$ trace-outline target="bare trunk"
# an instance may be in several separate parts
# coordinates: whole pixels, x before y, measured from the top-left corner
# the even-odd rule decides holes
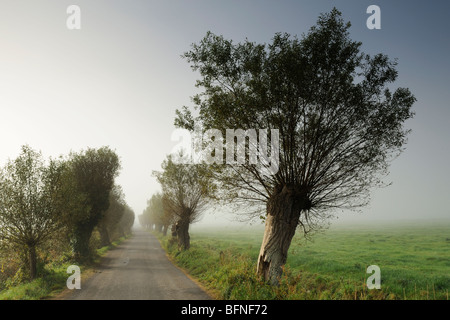
[[[264,236],[259,255],[257,269],[257,273],[263,277],[267,281],[273,285],[278,285],[283,272],[283,266],[285,265],[289,248],[297,227],[300,216],[302,210],[306,210],[311,207],[311,203],[305,194],[289,187],[285,186],[282,190],[274,193],[269,200],[267,204],[267,213]]]
[[[37,272],[37,263],[36,248],[34,245],[29,247],[29,255],[28,260],[29,258],[30,277],[32,280],[36,278]]]
[[[171,227],[171,234],[173,238],[176,238],[177,236],[177,223],[173,223]]]
[[[80,261],[90,261],[92,257],[89,246],[91,236],[94,228],[92,224],[86,223],[80,223],[76,226],[73,239],[71,241],[72,249],[75,255],[75,260]]]
[[[190,242],[189,227],[190,223],[188,218],[182,218],[177,224],[177,231],[178,245],[179,249],[184,250],[188,250],[190,247]]]

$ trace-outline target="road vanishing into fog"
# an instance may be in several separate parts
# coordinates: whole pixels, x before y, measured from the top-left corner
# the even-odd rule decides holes
[[[59,299],[70,300],[195,300],[207,300],[212,299],[202,289],[169,261],[164,251],[155,237],[146,231],[134,229],[132,237],[107,253],[102,259],[100,266],[96,268],[95,273],[83,281],[83,270],[81,270],[81,289],[66,290]]]

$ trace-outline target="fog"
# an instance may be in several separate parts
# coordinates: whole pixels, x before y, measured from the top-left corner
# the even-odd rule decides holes
[[[277,31],[301,35],[311,27],[320,13],[330,11],[335,4],[346,19],[352,22],[351,38],[362,41],[364,51],[372,54],[382,52],[398,60],[399,79],[395,85],[409,87],[418,100],[414,106],[415,118],[406,124],[412,130],[406,149],[392,164],[386,181],[393,183],[388,188],[373,191],[370,205],[357,213],[341,212],[336,223],[389,220],[444,219],[449,217],[450,153],[448,147],[450,109],[449,70],[450,45],[444,30],[450,30],[449,20],[446,15],[450,8],[447,1],[436,1],[431,5],[424,1],[376,1],[381,9],[381,30],[369,30],[366,25],[368,1],[287,1],[283,2],[195,1],[76,1],[81,10],[81,29],[69,30],[66,23],[69,16],[66,11],[71,1],[24,1],[8,0],[2,2],[0,17],[2,45],[0,52],[0,165],[17,156],[21,145],[26,144],[42,152],[45,157],[55,157],[90,147],[110,146],[121,157],[122,169],[117,181],[123,188],[128,203],[138,216],[145,209],[147,199],[161,189],[151,173],[160,169],[161,163],[177,142],[171,141],[175,111],[185,105],[192,105],[191,98],[199,90],[194,86],[198,76],[180,56],[203,37],[208,30],[237,41],[248,40],[267,43]],[[225,227],[248,225],[237,221],[228,213],[204,214],[197,226],[212,224]]]

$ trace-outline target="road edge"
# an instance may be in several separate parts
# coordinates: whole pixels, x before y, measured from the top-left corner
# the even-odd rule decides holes
[[[177,264],[174,260],[163,247],[159,238],[155,235],[152,232],[148,231],[150,234],[156,238],[161,248],[164,252],[167,259],[178,269],[186,276],[192,281],[213,300],[221,300],[219,292],[216,290],[207,288],[201,281],[193,276],[185,269],[178,265]]]

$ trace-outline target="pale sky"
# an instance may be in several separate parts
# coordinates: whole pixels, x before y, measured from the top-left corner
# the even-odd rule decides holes
[[[372,54],[381,52],[399,60],[397,86],[409,87],[418,100],[413,108],[417,115],[405,125],[413,130],[405,151],[392,165],[388,179],[394,184],[384,190],[374,190],[371,205],[357,215],[344,213],[343,220],[424,218],[429,219],[449,217],[450,163],[449,139],[450,135],[450,40],[448,36],[450,4],[447,0],[425,1],[385,1],[377,0],[329,1],[183,0],[174,1],[100,0],[33,0],[1,0],[0,16],[0,165],[19,154],[21,145],[28,144],[48,158],[91,147],[109,146],[121,157],[122,169],[117,182],[123,187],[128,203],[138,215],[145,209],[147,199],[160,188],[150,172],[160,169],[160,165],[176,143],[171,141],[175,110],[191,103],[190,99],[198,90],[194,85],[198,76],[180,56],[190,49],[190,45],[201,40],[208,30],[238,42],[247,38],[251,41],[269,43],[276,32],[286,32],[300,36],[314,25],[320,13],[329,12],[335,5],[343,14],[344,18],[352,23],[351,38],[363,42],[363,51]],[[377,4],[381,10],[381,30],[369,30],[366,26],[367,6]],[[68,30],[66,8],[73,3],[81,8],[81,30]]]

